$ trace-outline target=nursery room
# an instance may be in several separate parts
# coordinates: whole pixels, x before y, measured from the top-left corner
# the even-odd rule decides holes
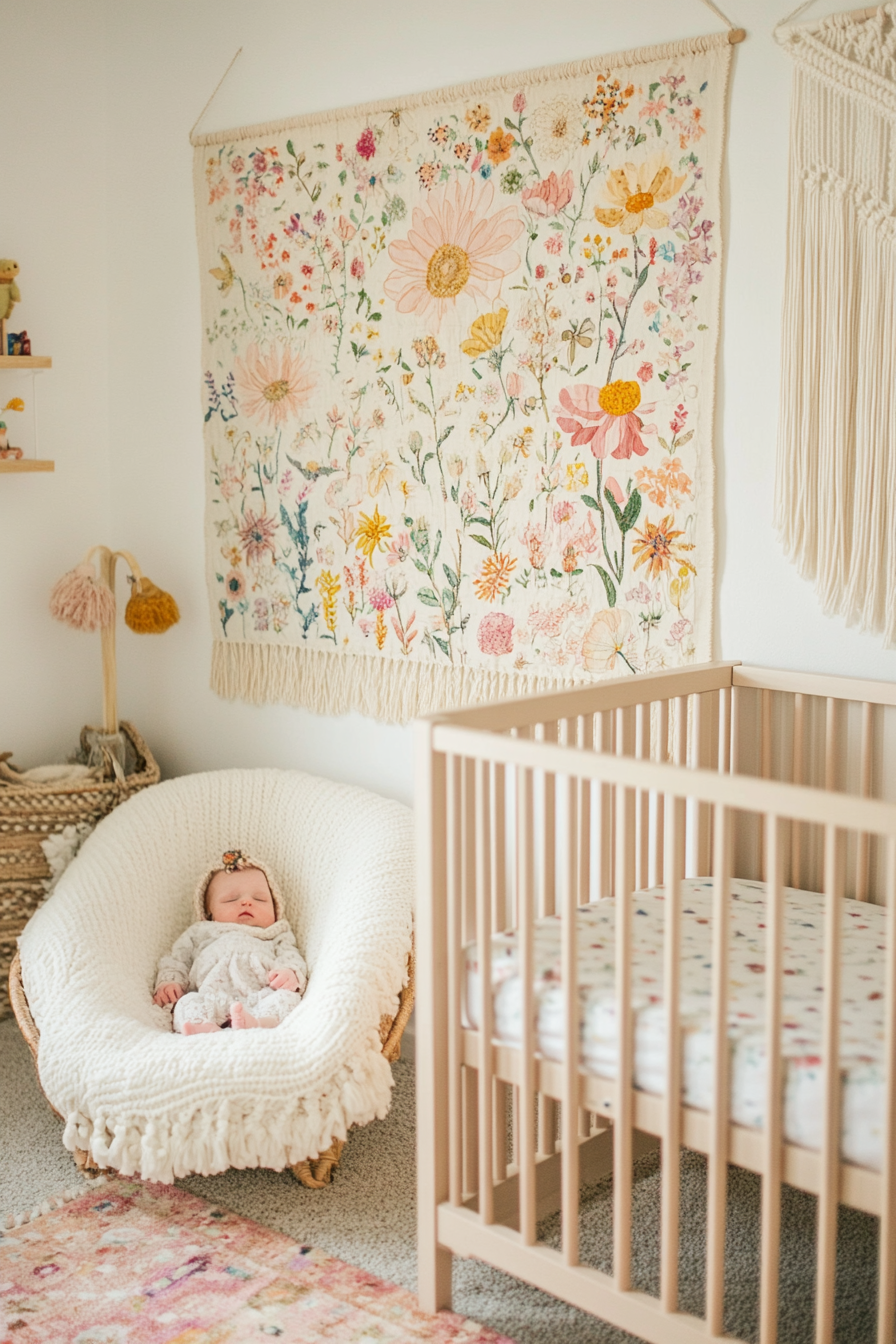
[[[7,7],[0,165],[0,515],[0,1340],[31,1344],[215,1344],[264,1338],[489,1344],[893,1343],[896,1326],[896,527],[896,4],[841,10],[826,0],[652,0],[414,6],[219,0],[33,0]]]

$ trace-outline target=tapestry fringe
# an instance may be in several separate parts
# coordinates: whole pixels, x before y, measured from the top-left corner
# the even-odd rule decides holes
[[[885,99],[874,99],[859,87],[870,70],[845,82],[831,82],[827,62],[804,60],[807,45],[801,36],[795,54],[791,142],[791,167],[782,350],[782,387],[776,479],[775,521],[787,555],[802,575],[814,582],[825,615],[838,615],[864,630],[883,634],[887,646],[896,646],[896,392],[892,372],[896,358],[896,225],[893,202],[883,198],[889,191],[886,148],[893,134],[892,115]],[[890,101],[896,109],[896,87],[887,81]]]
[[[311,649],[268,644],[228,643],[218,640],[213,643],[211,688],[225,699],[242,699],[254,704],[277,703],[299,706],[319,714],[340,715],[355,711],[386,722],[405,723],[412,717],[498,698],[514,697],[590,683],[591,678],[552,678],[474,668],[369,658],[362,670],[358,654],[343,658]]]
[[[328,124],[340,120],[395,113],[448,100],[472,98],[498,91],[513,90],[524,79],[527,86],[661,61],[729,47],[731,39],[728,32],[722,32],[565,63],[490,77],[391,99],[378,100],[346,108],[332,109],[250,126],[190,135],[190,141],[196,148],[224,144],[244,138],[261,138]]]

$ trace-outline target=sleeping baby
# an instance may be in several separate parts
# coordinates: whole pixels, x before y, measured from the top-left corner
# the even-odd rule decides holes
[[[307,969],[287,922],[282,916],[282,902],[277,884],[264,864],[236,850],[227,852],[201,879],[194,897],[195,922],[178,938],[170,954],[160,960],[153,1002],[160,1006],[173,1005],[173,1029],[187,1035],[216,1031],[229,1022],[232,1029],[275,1028],[299,1003],[307,981]]]

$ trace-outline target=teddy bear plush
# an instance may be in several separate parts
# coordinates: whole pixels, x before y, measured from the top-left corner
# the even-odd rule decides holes
[[[15,304],[20,301],[20,291],[15,279],[19,272],[19,264],[13,259],[0,259],[0,320],[7,320],[12,314]]]

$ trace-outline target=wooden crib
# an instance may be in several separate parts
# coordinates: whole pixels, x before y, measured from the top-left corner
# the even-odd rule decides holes
[[[761,1174],[759,1339],[768,1344],[778,1337],[782,1183],[817,1195],[817,1272],[814,1307],[816,1344],[833,1340],[838,1203],[879,1218],[878,1344],[893,1344],[896,1307],[896,1162],[892,1142],[896,1109],[896,941],[889,932],[896,905],[896,685],[716,663],[444,713],[415,724],[419,856],[417,1029],[419,1296],[427,1312],[450,1306],[452,1255],[476,1257],[653,1344],[723,1339],[727,1164]],[[840,978],[844,897],[886,906],[883,942],[882,1156],[879,1170],[841,1158]],[[781,1044],[786,886],[817,893],[823,949],[819,1150],[787,1141]],[[729,894],[735,878],[765,882],[764,1042],[764,1118],[759,1128],[732,1121],[730,1101],[729,988]],[[711,1103],[703,1110],[683,1103],[679,987],[682,881],[711,877]],[[577,992],[576,907],[613,896],[618,1072],[612,1081],[580,1064],[580,1002]],[[660,1096],[635,1087],[632,988],[633,893],[661,883],[665,900],[663,962],[666,1086]],[[679,1309],[680,1147],[707,1155],[706,1308],[704,1319]],[[633,1163],[657,1145],[662,1151],[659,1297],[632,1286]],[[549,1059],[536,1041],[533,935],[539,918],[560,916],[559,963],[563,1005],[563,1053]],[[611,1275],[580,1264],[580,1186],[612,1173],[613,1255]],[[492,938],[514,929],[522,1002],[518,1042],[497,1039],[490,982]],[[465,1007],[466,950],[475,941],[481,969],[477,1027]],[[538,1222],[560,1212],[561,1250],[538,1240]]]

